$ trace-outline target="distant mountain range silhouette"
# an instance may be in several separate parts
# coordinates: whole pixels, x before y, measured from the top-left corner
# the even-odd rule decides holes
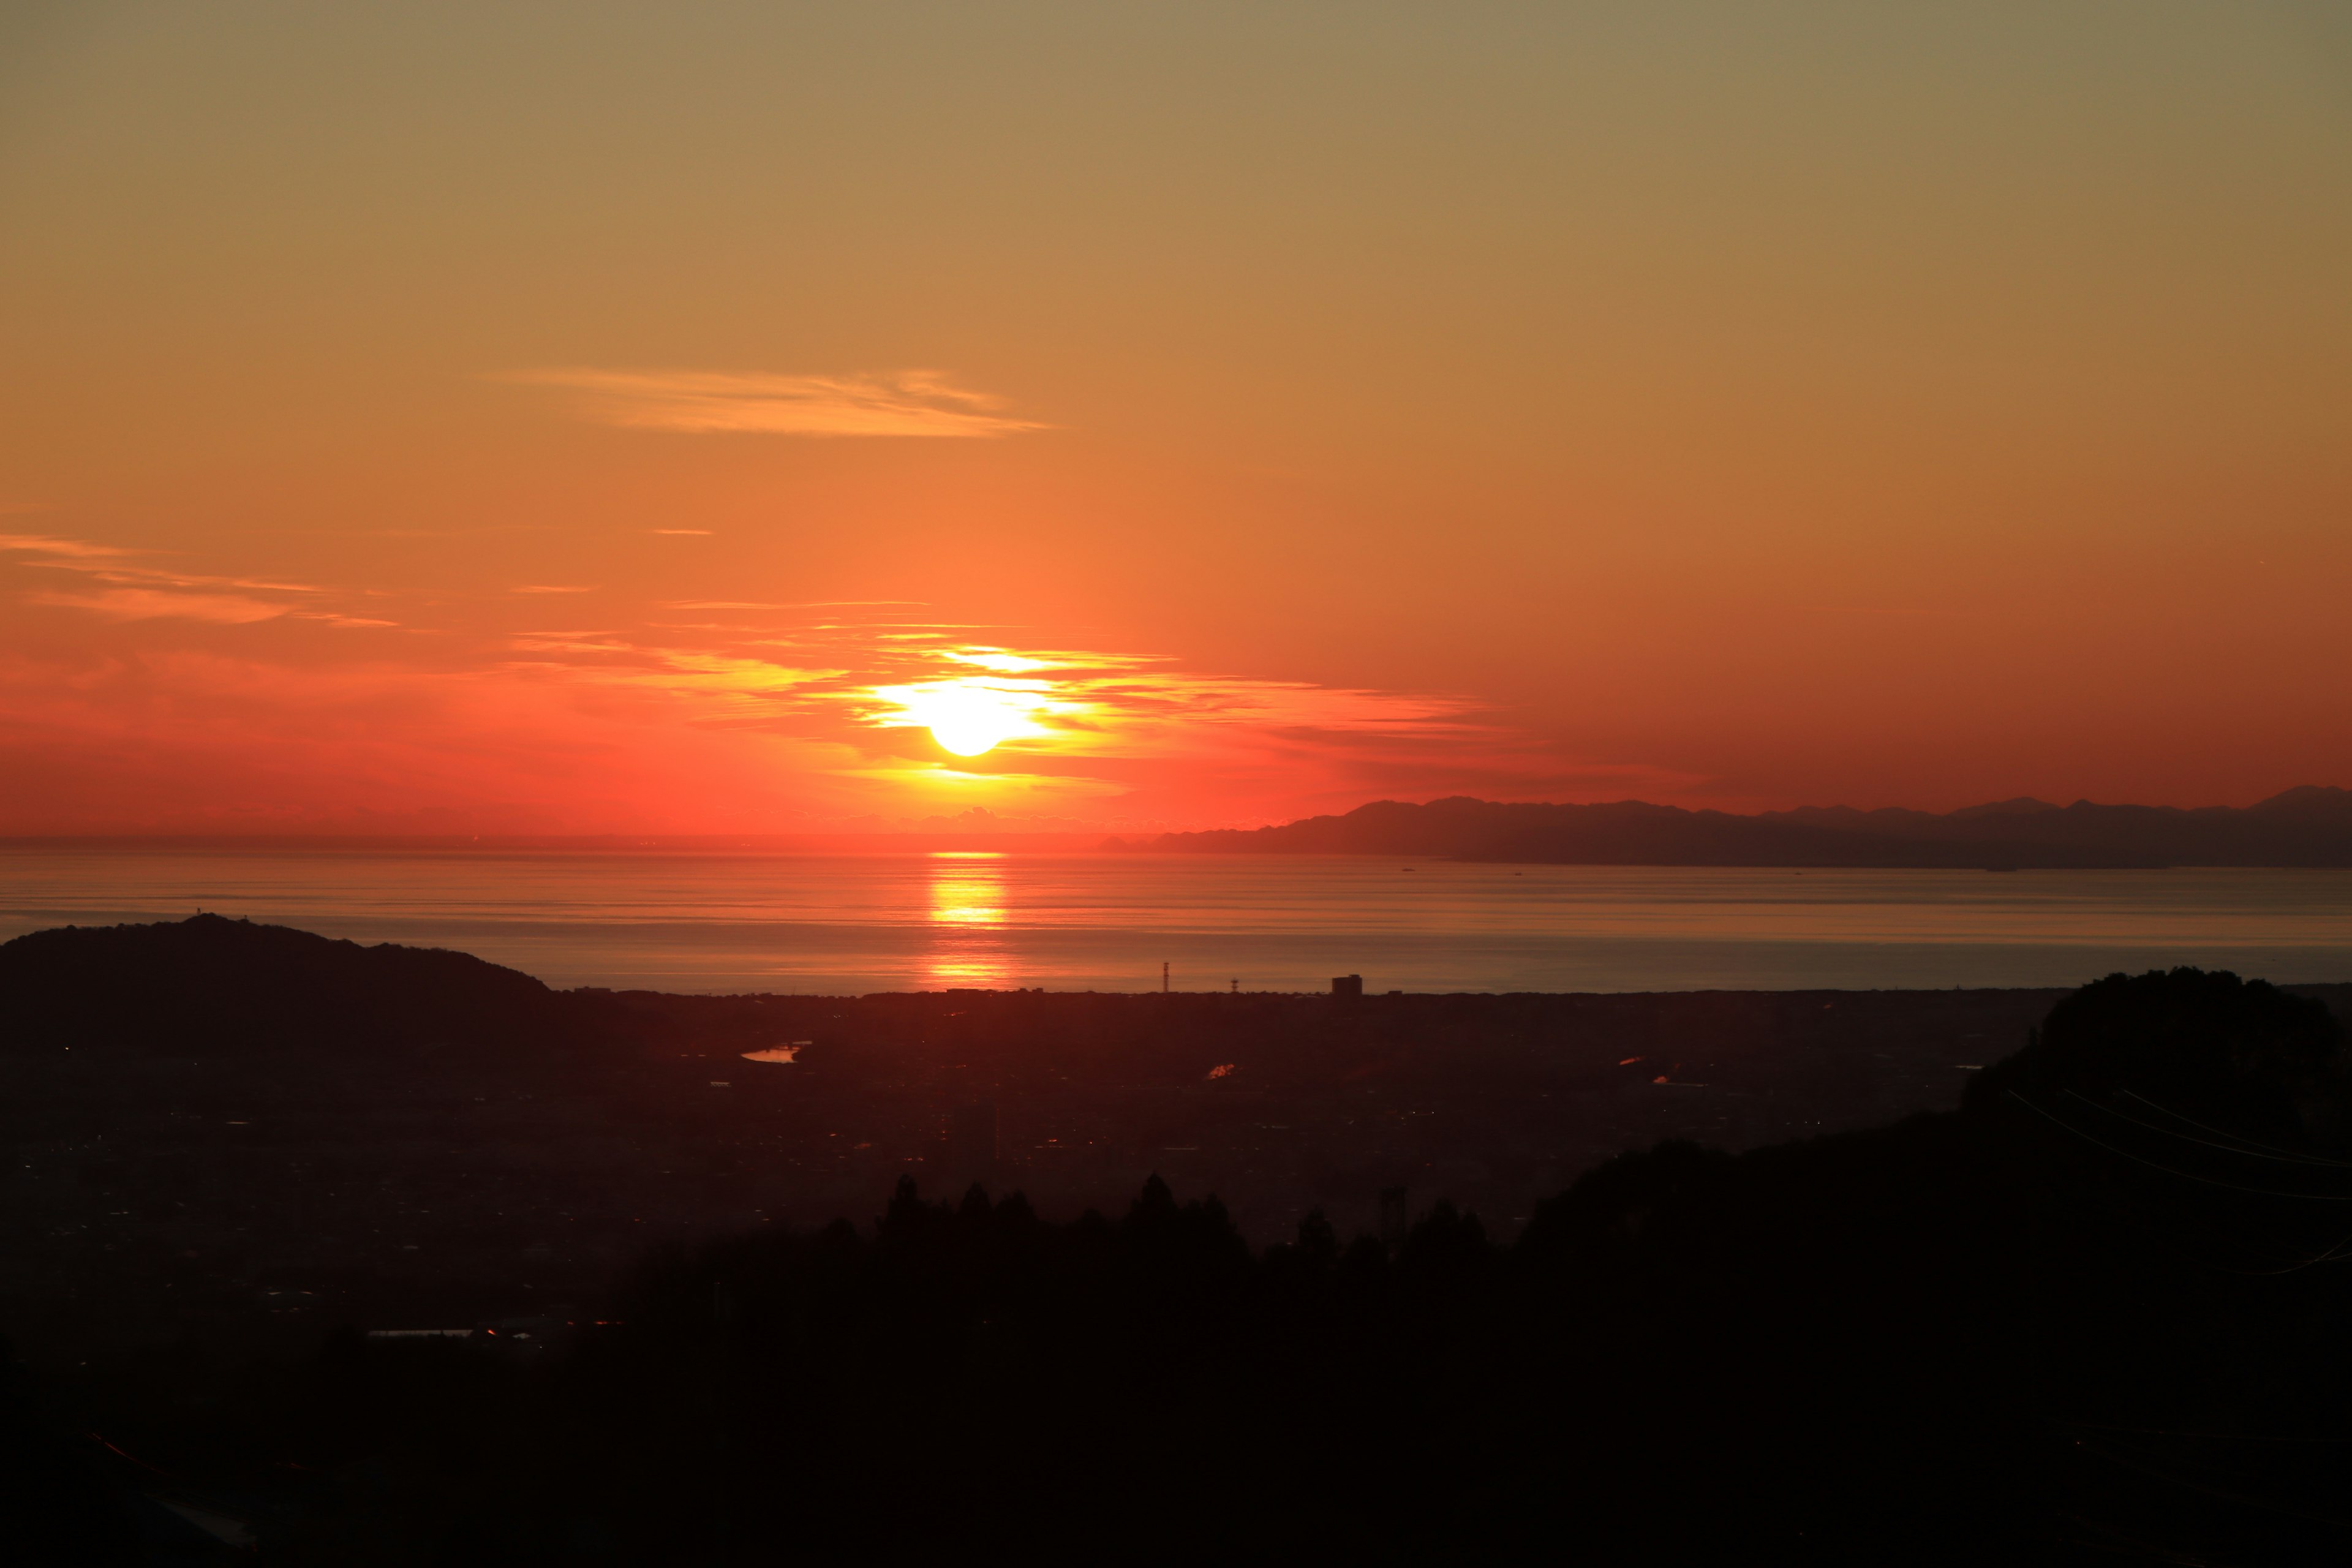
[[[1475,861],[1611,865],[1963,868],[2223,867],[2352,868],[2352,790],[2305,785],[2246,807],[2181,808],[2077,802],[2066,807],[2023,797],[1941,814],[1893,808],[1811,807],[1747,816],[1629,801],[1591,805],[1517,804],[1455,796],[1423,804],[1377,801],[1341,816],[1324,816],[1258,829],[1168,834],[1139,847],[1171,852],[1408,855]]]

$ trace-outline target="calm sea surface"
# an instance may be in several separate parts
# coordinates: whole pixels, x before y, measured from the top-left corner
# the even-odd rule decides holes
[[[113,852],[0,849],[0,939],[49,925],[180,918],[201,909],[351,938],[458,948],[563,985],[848,994],[962,986],[1129,990],[1157,988],[1164,961],[1178,989],[1324,989],[1334,973],[1360,973],[1373,992],[2067,985],[2117,969],[2197,963],[2285,982],[2352,981],[2352,872],[2211,870],[2016,873],[1479,866],[1354,858],[1192,858],[950,853],[860,857],[396,852]]]

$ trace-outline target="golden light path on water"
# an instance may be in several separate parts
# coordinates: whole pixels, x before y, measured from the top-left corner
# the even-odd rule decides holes
[[[931,983],[943,987],[996,988],[1011,984],[1012,962],[1002,935],[1006,918],[1003,856],[991,851],[940,851],[930,856],[929,917],[934,925],[945,928],[927,966]]]

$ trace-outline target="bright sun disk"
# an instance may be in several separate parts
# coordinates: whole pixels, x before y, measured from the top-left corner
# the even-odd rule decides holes
[[[1012,738],[1045,736],[1051,731],[1039,721],[1042,715],[1062,710],[1067,705],[1056,700],[1049,682],[989,674],[869,689],[872,697],[887,705],[876,711],[873,722],[926,728],[940,749],[959,757],[977,757]]]
[[[961,756],[976,756],[988,752],[1011,736],[1029,730],[1027,715],[989,689],[966,688],[940,690],[929,693],[923,716],[933,740],[944,750]]]

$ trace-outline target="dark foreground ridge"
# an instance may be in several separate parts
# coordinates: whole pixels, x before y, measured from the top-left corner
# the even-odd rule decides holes
[[[2305,785],[2247,807],[2176,808],[2014,800],[1939,815],[1898,809],[1809,808],[1747,816],[1627,802],[1595,805],[1506,804],[1456,796],[1419,805],[1388,801],[1275,827],[1162,835],[1144,847],[1171,852],[1407,855],[1476,861],[1612,865],[1958,868],[2228,867],[2327,868],[2352,866],[2352,790]]]
[[[286,928],[201,915],[177,923],[45,930],[0,944],[1,1037],[15,1045],[121,1046],[161,1055],[253,1055],[303,1051],[331,1038],[338,1055],[530,1051],[562,1023],[561,1001],[535,978],[458,952],[382,944],[371,948]]]
[[[2016,994],[1811,997],[1777,1014],[1752,996],[1675,1015],[1664,998],[802,998],[854,1019],[750,1107],[709,1088],[708,1058],[761,1001],[530,993],[438,954],[433,973],[524,1002],[504,1029],[456,1035],[425,988],[345,1037],[317,1010],[247,1038],[201,1012],[252,1007],[215,972],[173,1034],[162,994],[84,1028],[10,946],[0,952],[10,1123],[31,1168],[12,1182],[0,1319],[38,1376],[0,1390],[0,1496],[18,1541],[107,1563],[211,1561],[192,1513],[255,1536],[264,1563],[768,1563],[1023,1554],[1113,1561],[2311,1563],[2352,1548],[2339,1472],[2350,1450],[2352,1125],[2342,1029],[2324,1001],[2217,973],[2122,975],[2032,1006],[2041,1030],[2022,1050],[1991,1049],[1938,1110],[1794,1141],[1766,1129],[1740,1153],[1684,1139],[1587,1163],[1512,1215],[1471,1213],[1418,1156],[1535,1135],[1472,1098],[1423,1115],[1449,1070],[1489,1075],[1508,1097],[1567,1096],[1558,1129],[1614,1103],[1680,1093],[1672,1072],[1568,1089],[1633,1027],[1662,1029],[1690,1059],[1919,1053],[1918,1034],[2011,1016]],[[1064,1105],[1140,1097],[1176,1062],[1203,1096],[1354,1061],[1397,1063],[1370,1079],[1398,1107],[1381,1133],[1423,1168],[1407,1222],[1384,1234],[1311,1207],[1266,1247],[1199,1182],[1138,1173],[1108,1218],[1037,1201],[1037,1162],[980,1184],[936,1179],[978,1071],[1005,1107],[1092,1071]],[[572,1300],[484,1312],[498,1294],[562,1273],[562,1213],[593,1209],[598,1179],[656,1200],[629,1151],[668,1162],[719,1146],[735,1163],[664,1168],[698,1194],[785,1189],[805,1176],[754,1134],[811,1096],[829,1121],[896,1093],[948,1135],[898,1167],[918,1174],[818,1224],[685,1204],[631,1253],[579,1265]],[[225,923],[87,935],[87,954],[189,940],[268,965],[420,961]],[[236,1131],[148,1121],[142,1071],[248,1100]],[[1379,1100],[1294,1087],[1247,1103],[1250,1117],[1369,1114]],[[100,1111],[79,1168],[21,1129]],[[1207,1044],[1222,1076],[1188,1076],[1216,1017],[1239,1020]],[[478,1329],[465,1338],[368,1337],[364,1330]]]

